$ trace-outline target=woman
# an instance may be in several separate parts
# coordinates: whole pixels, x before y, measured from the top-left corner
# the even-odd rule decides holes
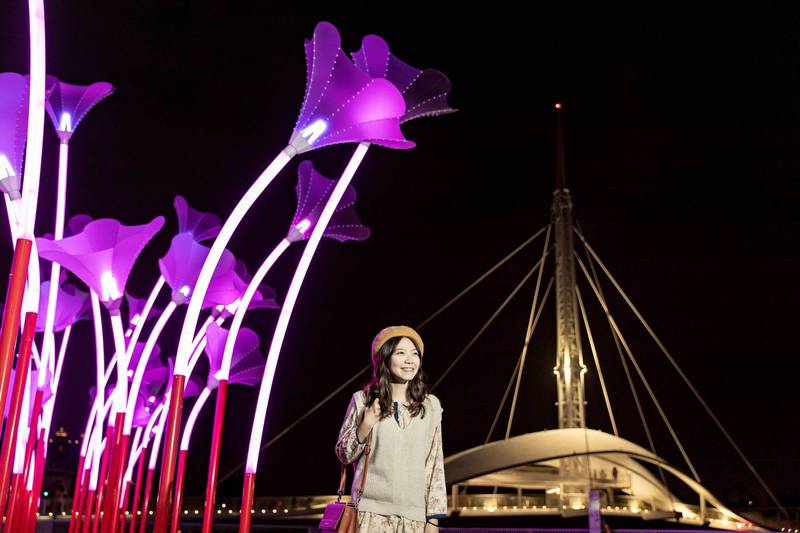
[[[357,462],[353,484],[353,501],[358,505],[358,531],[365,533],[432,533],[438,531],[438,518],[447,516],[447,505],[441,433],[442,408],[438,399],[429,393],[420,367],[424,349],[423,341],[416,331],[406,326],[391,326],[380,331],[372,343],[373,378],[370,383],[352,396],[337,442],[336,453],[343,465]],[[358,490],[364,470],[365,447],[371,432],[371,450],[363,494],[359,498]]]

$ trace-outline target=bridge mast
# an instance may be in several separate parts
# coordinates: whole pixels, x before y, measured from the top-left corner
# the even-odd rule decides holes
[[[557,382],[558,428],[585,428],[584,376],[586,369],[581,348],[575,272],[572,205],[570,192],[566,185],[561,108],[561,104],[556,104],[557,138],[557,157],[556,165],[557,187],[553,194],[552,222],[555,227],[555,266],[557,325],[557,350],[554,371]],[[561,476],[563,480],[585,481],[588,473],[583,460],[575,458],[561,460]],[[583,492],[582,487],[561,486],[562,503],[570,493]]]

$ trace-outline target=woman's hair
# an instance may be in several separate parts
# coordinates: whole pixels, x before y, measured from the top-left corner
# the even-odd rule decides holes
[[[393,337],[386,341],[380,349],[380,363],[373,367],[373,377],[364,387],[367,408],[377,398],[380,406],[382,419],[390,416],[390,406],[392,402],[391,384],[392,380],[389,361],[400,340],[408,337]],[[428,385],[425,381],[425,376],[420,365],[415,376],[408,384],[407,393],[411,403],[409,411],[413,418],[419,414],[424,419],[425,409],[423,403],[428,394]],[[421,353],[418,346],[413,340],[409,339],[415,347],[419,353]]]

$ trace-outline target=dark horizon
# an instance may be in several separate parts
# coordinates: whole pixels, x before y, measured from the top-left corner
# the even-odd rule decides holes
[[[800,505],[796,346],[793,321],[800,290],[792,278],[800,268],[797,244],[800,155],[800,117],[798,12],[781,3],[598,8],[589,3],[539,5],[527,16],[508,8],[453,12],[446,6],[427,4],[377,12],[367,2],[296,10],[252,3],[232,8],[185,2],[123,6],[47,3],[48,72],[69,83],[111,82],[117,91],[90,112],[71,141],[68,216],[83,212],[136,225],[163,214],[168,223],[135,266],[128,289],[143,297],[158,274],[156,260],[165,253],[176,227],[172,201],[180,193],[195,208],[226,216],[245,189],[287,141],[302,98],[305,70],[302,45],[318,21],[328,20],[340,29],[344,51],[358,50],[362,34],[376,33],[386,38],[394,54],[413,66],[442,70],[454,85],[448,101],[459,113],[409,122],[403,133],[418,145],[411,151],[370,150],[355,180],[358,213],[373,235],[366,242],[322,244],[301,293],[284,345],[264,434],[264,443],[369,362],[368,345],[379,328],[393,323],[418,324],[547,222],[555,180],[555,101],[564,104],[566,178],[584,234],[784,505]],[[445,455],[482,444],[522,345],[533,289],[529,282],[436,391],[444,407]],[[728,504],[770,505],[768,498],[618,298],[611,306],[707,488]],[[261,455],[256,494],[332,494],[338,473],[333,447],[352,387],[340,395]],[[427,345],[424,368],[434,383],[542,253],[539,240],[421,331]],[[514,434],[556,427],[552,300],[529,350]],[[288,166],[248,216],[229,248],[253,271],[286,230],[293,209],[297,161]],[[64,389],[53,420],[74,435],[82,432],[95,363],[77,348],[92,343],[91,324],[77,326],[64,369]],[[647,443],[599,305],[584,292],[604,372],[615,392],[621,435],[642,445]],[[220,473],[244,461],[256,391],[231,387]],[[27,72],[27,11],[16,4],[2,10],[2,71]],[[37,236],[51,230],[58,143],[47,122]],[[195,430],[186,481],[187,498],[204,488],[212,410],[207,407]],[[593,428],[611,431],[587,345],[587,418]],[[306,154],[320,172],[334,179],[342,170],[353,147],[340,145]],[[648,414],[660,456],[687,470],[651,404]],[[267,281],[282,302],[300,247],[290,251]],[[268,343],[277,312],[257,310],[246,322]],[[173,351],[181,312],[162,338],[162,355]],[[240,495],[241,473],[219,486],[220,495]],[[11,252],[7,243],[0,276],[6,278]]]

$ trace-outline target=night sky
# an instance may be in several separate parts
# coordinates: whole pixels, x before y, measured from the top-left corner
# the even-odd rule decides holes
[[[796,325],[800,178],[799,13],[786,2],[654,4],[634,8],[592,3],[533,3],[526,15],[509,5],[336,3],[335,7],[267,2],[156,2],[116,3],[46,2],[48,72],[69,83],[112,82],[117,92],[90,112],[71,141],[68,215],[87,213],[136,225],[163,214],[169,222],[135,266],[128,288],[143,297],[158,275],[156,260],[165,253],[176,227],[172,201],[183,194],[193,207],[226,216],[255,177],[286,144],[301,103],[305,79],[303,44],[320,20],[337,25],[346,51],[359,49],[363,34],[382,34],[398,57],[419,68],[438,68],[452,80],[451,104],[459,113],[407,123],[403,132],[419,145],[411,152],[372,148],[355,179],[360,217],[374,232],[365,243],[323,242],[306,280],[286,338],[265,431],[268,440],[368,362],[371,338],[383,325],[419,323],[549,221],[555,166],[554,101],[564,103],[567,183],[573,192],[575,215],[589,240],[758,470],[786,504],[800,504],[800,472]],[[436,390],[444,406],[445,456],[482,443],[522,346],[533,289],[532,281],[523,289]],[[729,504],[768,504],[768,498],[619,298],[611,298],[611,308],[707,487]],[[256,487],[260,495],[332,493],[337,480],[336,435],[353,385],[262,454]],[[427,342],[423,367],[434,382],[542,254],[539,240],[420,332]],[[294,160],[253,208],[229,248],[254,270],[285,232],[294,208],[297,164],[306,158],[331,179],[340,175],[354,146],[324,148]],[[551,299],[529,350],[514,434],[556,427],[554,305]],[[76,436],[83,428],[94,371],[90,322],[75,329],[54,421]],[[622,436],[646,446],[646,440],[600,307],[582,287]],[[230,390],[221,473],[244,461],[256,391],[234,387]],[[0,69],[27,73],[27,14],[23,1],[5,4],[0,15]],[[58,143],[48,121],[37,234],[51,231]],[[212,409],[207,408],[194,434],[186,496],[199,496],[204,485]],[[611,431],[587,345],[587,417],[591,428]],[[659,454],[688,471],[650,401],[645,400]],[[267,280],[282,301],[301,247],[286,254]],[[267,346],[278,312],[257,310],[247,321]],[[178,317],[160,341],[163,354],[175,349]],[[240,495],[241,473],[220,485],[220,494]],[[12,251],[6,243],[1,275],[5,280]]]

